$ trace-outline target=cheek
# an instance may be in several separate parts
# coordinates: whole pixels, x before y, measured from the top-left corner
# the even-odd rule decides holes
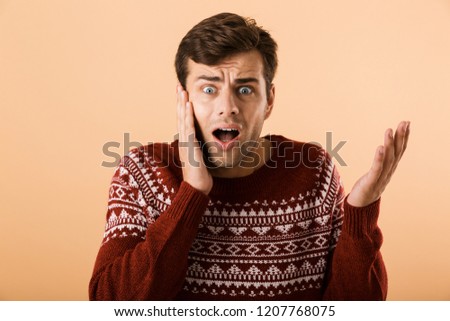
[[[193,93],[195,94],[190,94],[189,99],[193,105],[194,111],[196,114],[197,115],[203,115],[205,114],[207,110],[206,106],[208,106],[208,102],[204,97],[204,96],[197,93]]]
[[[204,104],[192,102],[193,106],[195,120],[198,127],[203,130],[207,129],[207,128],[209,121],[209,115],[208,108],[205,108]]]
[[[202,119],[207,118],[208,110],[209,109],[205,108],[205,105],[201,103],[192,101],[193,108],[194,114],[197,119]]]
[[[258,106],[254,108],[248,108],[247,116],[246,119],[248,119],[250,123],[255,124],[255,125],[260,123],[264,121],[266,113],[264,108],[260,106]],[[250,111],[253,110],[253,112]]]
[[[250,115],[247,119],[247,125],[249,130],[249,134],[252,135],[258,135],[260,134],[263,127],[265,114],[260,112],[258,113],[254,113]]]

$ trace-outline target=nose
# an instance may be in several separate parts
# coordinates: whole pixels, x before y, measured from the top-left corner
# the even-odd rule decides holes
[[[221,94],[219,100],[217,101],[218,105],[218,107],[217,111],[219,115],[225,117],[237,115],[239,113],[239,109],[235,101],[233,94],[230,89],[226,89],[221,92]]]

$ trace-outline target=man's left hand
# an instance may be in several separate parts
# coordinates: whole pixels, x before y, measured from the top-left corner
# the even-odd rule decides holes
[[[377,148],[372,166],[370,170],[356,182],[347,198],[347,202],[351,205],[357,207],[364,207],[378,200],[389,182],[400,160],[406,149],[410,131],[410,121],[403,121],[398,126],[394,136],[392,128],[385,131],[384,145]]]

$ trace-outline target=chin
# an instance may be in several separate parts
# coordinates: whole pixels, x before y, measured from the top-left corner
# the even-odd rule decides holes
[[[217,168],[234,168],[239,166],[241,159],[238,157],[232,157],[233,155],[216,156],[216,157],[209,155],[205,155],[205,152],[204,155],[205,162],[209,168],[213,169]]]

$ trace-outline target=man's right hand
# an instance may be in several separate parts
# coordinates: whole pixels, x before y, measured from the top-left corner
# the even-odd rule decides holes
[[[203,154],[198,141],[195,136],[194,114],[193,110],[192,103],[188,101],[188,94],[179,83],[177,86],[177,109],[178,121],[179,143],[179,152],[183,176],[183,180],[190,184],[191,186],[207,195],[208,195],[212,188],[213,184],[213,179],[204,162],[203,158]]]

